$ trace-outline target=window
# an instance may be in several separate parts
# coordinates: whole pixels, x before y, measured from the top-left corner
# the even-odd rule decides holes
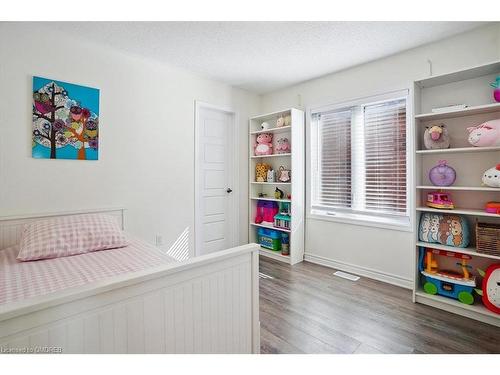
[[[408,91],[353,102],[345,105],[325,107],[311,111],[311,213],[359,220],[404,226],[409,226],[407,151],[407,107]]]

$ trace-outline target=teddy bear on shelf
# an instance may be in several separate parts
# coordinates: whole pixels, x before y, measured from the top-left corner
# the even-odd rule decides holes
[[[273,149],[272,141],[273,137],[272,133],[260,133],[256,138],[256,143],[254,146],[254,153],[256,156],[265,155],[271,155],[273,152],[272,147]]]
[[[291,151],[290,143],[289,142],[288,138],[279,138],[277,141],[276,152],[277,154],[281,154],[290,153]]]

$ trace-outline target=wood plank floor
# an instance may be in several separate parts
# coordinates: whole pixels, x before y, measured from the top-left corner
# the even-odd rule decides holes
[[[500,353],[500,328],[489,325],[424,305],[411,303],[411,291],[366,278],[353,282],[333,276],[333,269],[305,262],[292,267],[261,256],[260,272],[273,278],[260,278],[261,353]]]

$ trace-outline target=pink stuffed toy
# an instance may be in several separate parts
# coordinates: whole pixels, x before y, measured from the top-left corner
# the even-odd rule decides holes
[[[276,151],[276,153],[281,154],[290,153],[291,151],[291,149],[289,141],[287,138],[279,138],[277,142]]]
[[[261,133],[257,136],[256,141],[257,142],[254,146],[254,153],[256,156],[263,155],[270,155],[273,153],[272,148],[273,147],[272,142],[273,137],[272,133]]]
[[[469,132],[468,142],[472,145],[477,147],[500,146],[500,119],[488,121],[479,125],[475,127],[471,127],[467,128]]]

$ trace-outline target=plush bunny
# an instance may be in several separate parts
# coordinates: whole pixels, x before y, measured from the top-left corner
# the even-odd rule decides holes
[[[469,132],[468,142],[473,146],[477,147],[500,146],[500,119],[488,121],[479,125],[475,127],[471,127],[467,128]]]
[[[500,188],[500,164],[497,164],[496,166],[485,171],[482,178],[482,183],[490,187],[499,188]]]
[[[291,151],[289,140],[286,138],[279,138],[277,142],[276,151],[276,153],[281,154],[286,153],[290,153]]]
[[[273,153],[272,148],[273,148],[272,141],[273,137],[272,133],[259,133],[256,139],[256,143],[254,146],[254,153],[256,156],[261,155],[270,155]]]

